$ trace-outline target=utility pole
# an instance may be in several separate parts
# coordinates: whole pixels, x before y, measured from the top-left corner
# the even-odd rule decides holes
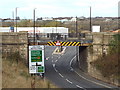
[[[118,3],[118,29],[120,29],[120,0]]]
[[[12,11],[12,17],[14,23],[14,11]]]
[[[57,19],[56,21],[56,35],[57,33]]]
[[[33,31],[34,35],[34,39],[33,40],[35,46],[35,11],[36,7],[33,11],[33,25],[34,33]]]
[[[91,21],[91,5],[90,8],[90,32],[92,32]]]
[[[34,33],[33,38],[33,45],[35,45],[35,9],[37,8],[34,8],[33,13],[33,35]],[[32,77],[31,82],[31,88],[33,88],[34,90],[35,86],[35,76],[36,78],[35,74],[36,73],[32,74],[31,75],[31,79]]]
[[[75,23],[76,29],[76,39],[78,36],[78,27],[77,16],[76,17],[76,23],[75,21],[76,25]],[[78,63],[78,46],[76,46],[76,60]]]
[[[76,17],[76,37],[78,37],[78,27],[77,16]]]
[[[16,7],[16,33],[17,31],[17,8],[19,7]]]
[[[12,15],[13,21],[12,19],[13,23],[13,29],[14,27],[14,12],[13,10]]]

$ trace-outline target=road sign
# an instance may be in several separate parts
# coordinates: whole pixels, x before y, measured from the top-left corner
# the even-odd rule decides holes
[[[56,44],[56,46],[61,46],[61,45],[60,41],[57,41]]]
[[[44,73],[45,72],[44,61],[44,46],[42,45],[43,46],[37,45],[33,45],[35,46],[29,46],[29,73]]]
[[[42,50],[32,50],[31,53],[31,62],[42,62]]]

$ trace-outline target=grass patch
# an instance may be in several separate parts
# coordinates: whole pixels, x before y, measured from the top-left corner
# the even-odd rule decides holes
[[[12,58],[3,58],[2,63],[2,88],[31,88],[31,81],[33,80],[33,76],[32,78],[28,71],[28,67],[26,66],[25,65],[21,59],[23,58],[21,58],[17,59],[17,56],[14,57],[14,55]],[[46,79],[44,80],[39,77],[40,76],[35,76],[35,88],[57,88],[56,86],[51,83],[47,80]],[[15,55],[17,54],[13,54]],[[8,56],[10,57],[10,55]],[[18,60],[18,62],[16,61]]]

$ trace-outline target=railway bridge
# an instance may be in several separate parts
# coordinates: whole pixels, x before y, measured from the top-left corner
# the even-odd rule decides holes
[[[7,55],[7,54],[11,54],[11,52],[19,51],[20,55],[24,58],[25,58],[27,64],[28,62],[28,46],[33,45],[40,45],[57,46],[74,46],[76,47],[77,59],[76,59],[79,65],[79,68],[93,76],[94,77],[103,80],[103,79],[102,75],[101,77],[98,71],[91,65],[92,62],[98,59],[99,56],[104,56],[102,55],[107,54],[107,51],[110,45],[109,43],[112,39],[113,40],[114,35],[118,34],[119,33],[108,32],[90,33],[86,33],[83,35],[76,37],[59,37],[59,38],[55,36],[54,38],[48,37],[42,37],[39,35],[35,37],[33,37],[29,36],[28,32],[24,32],[26,31],[22,32],[2,32],[1,31],[0,36],[2,39],[0,42],[1,46],[2,44],[2,49],[3,57]],[[119,84],[116,82],[110,81],[112,82],[117,85]],[[107,80],[104,79],[106,82]],[[116,81],[115,79],[114,81]]]

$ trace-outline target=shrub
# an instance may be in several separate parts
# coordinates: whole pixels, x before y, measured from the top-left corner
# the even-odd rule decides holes
[[[8,54],[7,59],[8,60],[12,61],[11,62],[11,63],[16,62],[17,64],[19,64],[17,63],[22,61],[22,63],[24,59],[23,59],[19,53],[19,51],[14,51],[16,52],[12,52]]]
[[[107,55],[103,57],[101,57],[97,60],[92,63],[96,66],[96,67],[99,71],[100,69],[100,72],[104,75],[102,76],[109,77],[120,77],[120,71],[119,66],[120,68],[119,64],[120,60],[120,34],[116,34],[118,35],[114,35],[114,39],[110,41],[110,47],[109,45],[108,55]]]
[[[116,54],[112,54],[114,55],[108,55],[104,57],[102,57],[98,60],[94,62],[94,64],[96,67],[96,68],[100,70],[103,75],[103,76],[107,77],[114,76],[118,76],[118,73],[120,76],[120,72],[119,65],[120,59],[118,55]]]

